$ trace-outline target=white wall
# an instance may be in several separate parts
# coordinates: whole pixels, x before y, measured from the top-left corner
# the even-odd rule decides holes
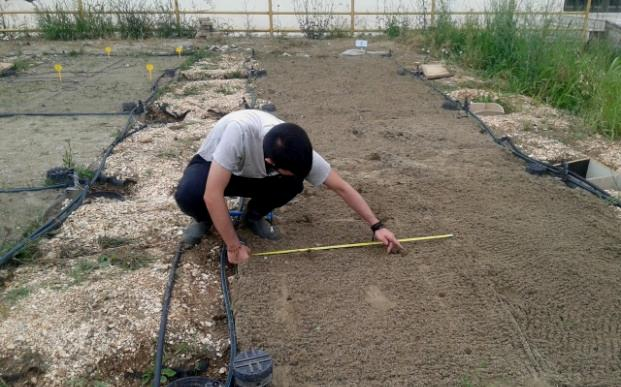
[[[268,0],[178,0],[181,10],[207,11],[211,10],[220,11],[237,11],[268,12]],[[432,0],[355,0],[356,12],[395,12],[399,10],[409,12],[425,12],[430,13]],[[317,5],[319,10],[327,10],[328,4],[332,4],[336,12],[349,12],[351,0],[272,0],[274,12],[292,12],[296,10],[295,1]],[[268,16],[258,15],[242,16],[220,15],[215,17],[217,23],[226,24],[234,28],[239,29],[248,27],[260,29],[267,29],[269,25]],[[497,0],[446,0],[449,10],[453,12],[481,12],[489,9],[492,2]],[[564,0],[517,0],[523,10],[548,11],[561,12]],[[31,11],[35,8],[31,3],[25,0],[0,0],[0,9],[12,11]],[[35,27],[35,19],[31,16],[10,16],[6,15],[5,20],[10,28]],[[381,24],[385,17],[377,16],[356,16],[356,24],[357,28],[378,28],[378,22]],[[298,27],[296,16],[274,16],[274,24],[275,28],[294,29]],[[621,14],[609,14],[593,14],[592,18],[600,18],[621,24]],[[142,3],[148,6],[171,3],[172,0],[132,0],[138,3]],[[349,16],[338,16],[336,20],[345,28],[349,28]],[[58,0],[36,0],[37,4],[46,7],[52,7]],[[408,16],[411,25],[420,25],[422,21],[422,16]],[[69,4],[76,4],[77,0],[63,0]],[[441,0],[436,0],[436,9],[440,8]],[[104,3],[111,3],[115,0],[108,0]],[[95,0],[82,0],[87,3]]]

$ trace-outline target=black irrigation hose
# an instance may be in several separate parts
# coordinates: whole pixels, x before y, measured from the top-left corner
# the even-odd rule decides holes
[[[228,263],[228,259],[226,246],[221,246],[220,259],[220,273],[223,298],[227,319],[227,324],[230,341],[230,348],[229,363],[225,387],[231,387],[233,384],[233,364],[235,357],[237,354],[237,340],[234,316],[232,309],[232,305],[230,297],[230,292],[228,282],[228,278],[226,274],[226,270]]]
[[[0,112],[0,118],[6,118],[18,116],[41,116],[46,117],[81,116],[112,116],[129,115],[131,112],[70,112],[62,113],[54,112],[50,113],[42,112]]]
[[[174,283],[176,270],[179,264],[183,249],[183,243],[180,243],[171,264],[168,280],[164,295],[157,343],[154,373],[152,387],[159,387],[160,383],[162,367],[164,349],[166,330],[168,316]]]
[[[67,188],[74,185],[72,184],[58,184],[56,185],[52,185],[40,187],[25,187],[5,189],[0,189],[0,194],[5,193],[14,193],[31,192],[46,191],[44,190],[62,189]]]
[[[488,125],[478,116],[470,110],[468,104],[462,104],[459,100],[454,100],[431,82],[426,82],[432,89],[441,95],[452,104],[462,110],[476,121],[482,132],[486,133],[492,138],[495,143],[504,148],[508,148],[514,155],[528,163],[530,165],[534,165],[553,176],[559,178],[571,187],[579,187],[616,206],[621,208],[621,200],[617,199],[601,188],[573,172],[569,171],[566,164],[558,167],[537,159],[531,157],[526,154],[518,147],[513,142],[509,136],[498,137]],[[428,81],[422,75],[420,71],[405,70],[405,67],[395,61],[399,67],[423,82]]]
[[[81,205],[88,194],[90,188],[99,178],[105,166],[107,159],[117,145],[125,139],[140,130],[147,126],[143,125],[133,130],[131,130],[135,123],[135,115],[140,104],[129,112],[127,122],[121,132],[102,154],[100,163],[93,176],[83,187],[83,190],[62,210],[53,218],[40,227],[30,235],[24,238],[15,245],[7,252],[0,257],[0,266],[4,265],[12,259],[28,245],[45,235],[50,231],[58,227]],[[165,76],[169,76],[177,70],[167,70],[161,75],[156,80],[151,88],[151,93],[146,100],[151,101],[157,93],[159,86],[159,81]]]

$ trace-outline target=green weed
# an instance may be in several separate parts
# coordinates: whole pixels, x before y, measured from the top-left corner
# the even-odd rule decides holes
[[[88,167],[81,165],[77,165],[74,167],[75,171],[80,179],[89,181],[93,179],[95,175],[95,171],[94,171]]]
[[[461,380],[459,386],[462,387],[474,387],[475,385],[472,381],[468,376],[464,376]]]
[[[14,305],[20,300],[30,295],[31,289],[25,286],[23,286],[7,291],[4,296],[3,299],[4,302],[10,305]]]
[[[161,370],[161,374],[160,383],[168,383],[168,381],[176,375],[176,371],[173,370],[169,368],[164,368]],[[152,383],[154,376],[154,370],[152,369],[143,374],[142,381],[142,385],[145,386],[149,385]]]
[[[100,236],[97,238],[97,242],[100,248],[105,249],[118,247],[129,244],[132,240],[125,238],[111,237],[107,236],[103,235],[105,236]]]
[[[187,70],[192,67],[192,65],[204,59],[209,58],[214,56],[213,52],[206,50],[200,49],[195,51],[181,64],[180,69],[183,70]]]
[[[29,263],[34,261],[41,256],[41,252],[38,246],[38,241],[28,241],[19,253],[14,256],[13,260],[18,263]],[[13,238],[9,238],[10,230],[7,226],[7,236],[3,235],[0,241],[0,255],[3,255],[13,248],[16,242]],[[32,234],[40,227],[42,220],[40,218],[31,222],[25,227],[22,229],[21,238],[27,238]]]
[[[71,146],[70,140],[66,139],[65,141],[66,145],[65,144],[62,160],[63,167],[70,169],[72,169],[75,167],[75,163],[73,157],[73,152]]]
[[[139,10],[146,9],[146,2],[143,0],[133,1],[135,0],[118,0],[115,5],[114,9],[117,19],[117,27],[121,38],[128,39],[143,39],[152,36],[155,26],[155,22],[148,14],[137,12]]]
[[[62,163],[63,167],[69,169],[73,169],[80,179],[87,180],[91,180],[95,175],[95,171],[83,165],[76,163],[74,157],[74,152],[72,151],[71,144],[69,138],[65,141],[66,143],[62,159]]]
[[[72,277],[74,284],[78,284],[82,282],[94,271],[100,266],[94,262],[87,259],[81,259],[73,266],[70,272],[70,276]]]
[[[44,38],[52,40],[66,40],[89,39],[103,38],[111,36],[114,31],[114,25],[111,17],[103,12],[106,12],[104,2],[97,2],[89,4],[80,12],[76,12],[73,4],[66,1],[58,1],[53,7],[49,8],[37,5],[35,8],[38,26],[41,30]]]
[[[19,58],[13,62],[13,65],[16,73],[21,73],[27,70],[31,65],[31,61],[27,59]]]
[[[613,139],[621,136],[621,60],[616,59],[621,53],[608,43],[595,41],[585,44],[580,33],[563,29],[560,21],[553,17],[527,16],[517,12],[517,2],[513,0],[494,0],[483,21],[475,16],[469,17],[461,24],[452,19],[445,1],[441,1],[435,27],[427,32],[426,41],[435,54],[479,71],[505,90],[535,97],[555,107],[563,109],[583,117],[601,133]]]
[[[99,257],[98,262],[99,267],[105,267],[114,266],[131,271],[139,269],[146,266],[148,262],[153,259],[147,255],[124,249],[120,249],[115,251],[108,251]]]
[[[92,3],[84,2],[85,6],[80,12],[76,12],[74,1],[63,0],[55,3],[53,7],[39,6],[35,7],[38,26],[41,30],[44,38],[52,40],[70,40],[108,38],[117,36],[128,39],[143,39],[151,37],[169,38],[174,37],[194,37],[198,27],[193,23],[182,19],[178,24],[170,3],[163,1],[156,2],[154,7],[149,7],[146,0],[117,0],[110,2],[99,0]],[[144,13],[145,9],[155,12],[151,14]]]

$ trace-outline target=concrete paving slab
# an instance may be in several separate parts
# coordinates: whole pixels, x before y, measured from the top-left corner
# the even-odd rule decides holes
[[[496,103],[486,103],[474,102],[469,104],[469,108],[471,112],[481,116],[501,115],[505,114],[504,108],[500,105]]]
[[[14,68],[14,64],[12,63],[0,62],[0,76],[3,76],[11,72]]]
[[[421,70],[426,78],[430,80],[442,78],[451,77],[452,75],[446,68],[446,67],[440,64],[425,64],[420,66]]]

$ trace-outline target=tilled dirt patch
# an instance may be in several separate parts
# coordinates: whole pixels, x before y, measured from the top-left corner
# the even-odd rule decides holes
[[[621,222],[607,204],[582,191],[572,190],[553,178],[527,175],[523,163],[493,143],[473,122],[441,109],[443,99],[418,80],[398,75],[395,59],[369,57],[339,58],[340,47],[323,43],[323,55],[283,57],[277,53],[259,55],[269,75],[259,82],[259,97],[275,102],[280,117],[306,127],[317,150],[355,187],[360,190],[381,219],[401,237],[454,233],[455,239],[409,245],[409,255],[388,256],[379,248],[327,252],[254,259],[242,268],[233,289],[240,348],[263,347],[275,357],[275,386],[330,385],[382,386],[393,385],[621,385],[620,331],[621,289]],[[250,239],[254,252],[278,249],[360,241],[371,237],[368,228],[331,191],[308,188],[300,198],[276,213],[285,239],[276,244]]]

